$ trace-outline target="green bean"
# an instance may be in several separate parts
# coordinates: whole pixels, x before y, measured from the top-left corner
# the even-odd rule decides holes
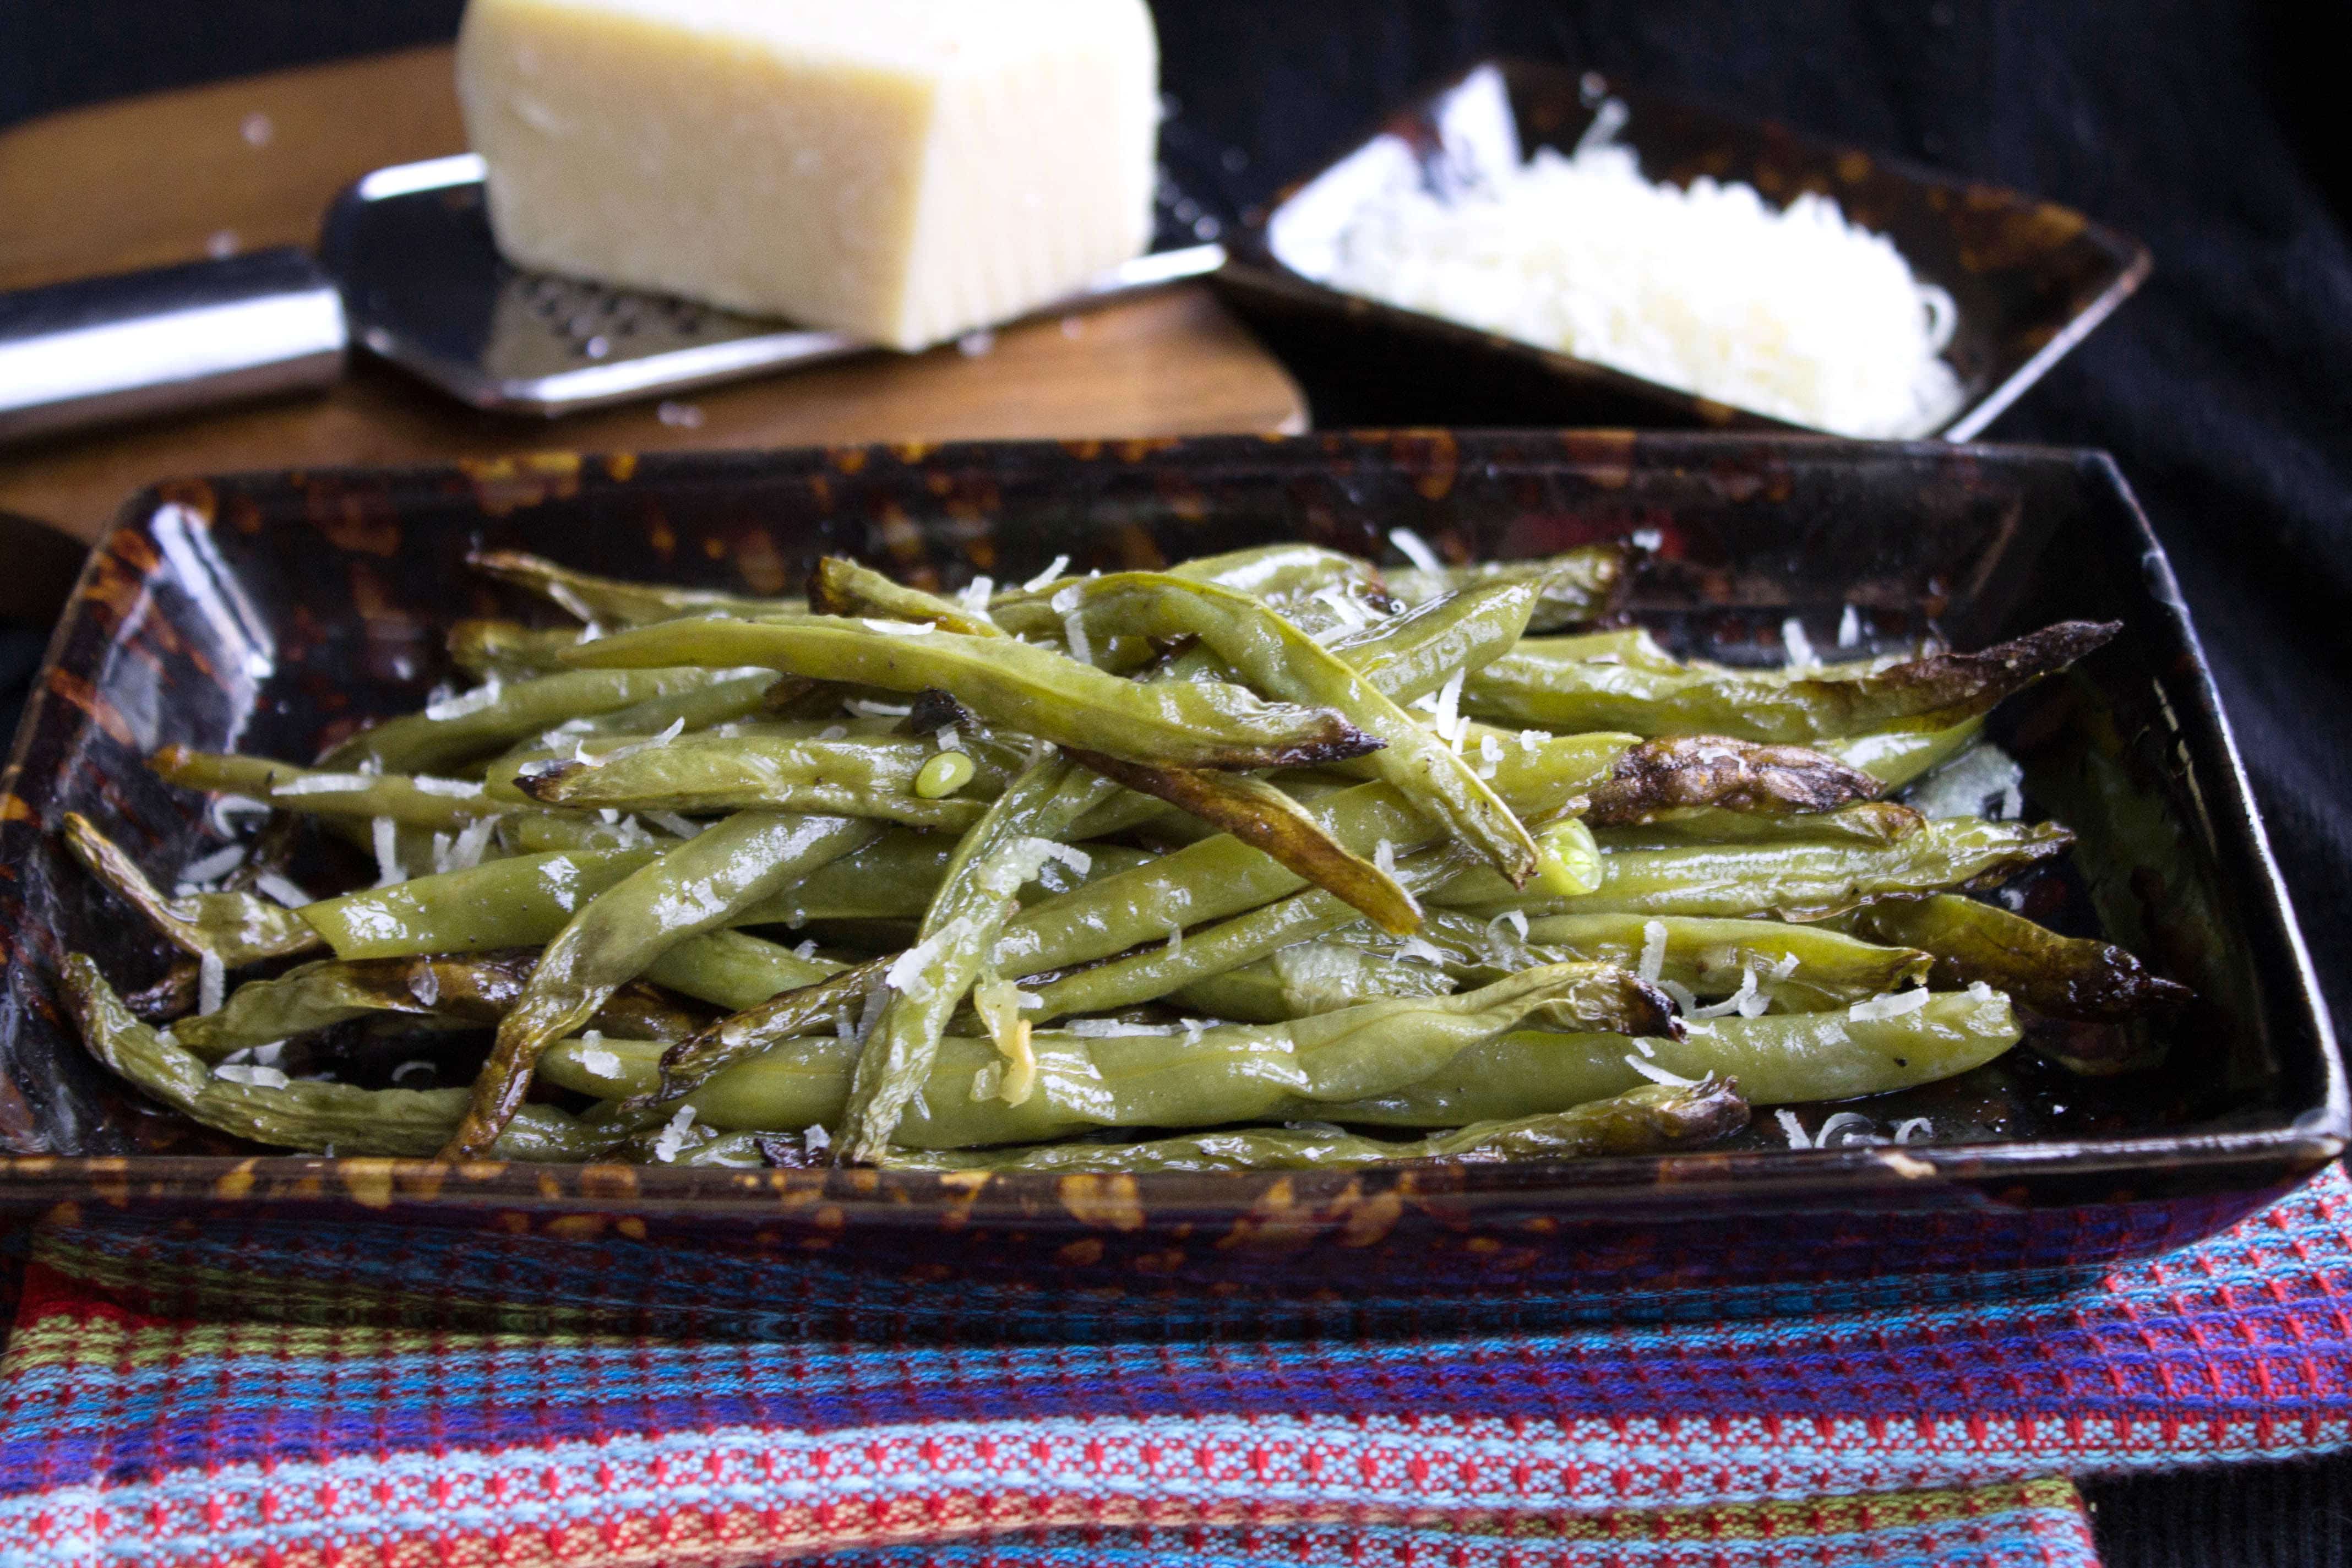
[[[717,825],[590,899],[548,946],[524,993],[501,1023],[489,1059],[478,1078],[467,1119],[444,1152],[451,1160],[477,1157],[495,1141],[529,1087],[533,1068],[548,1042],[583,1024],[615,988],[642,973],[661,952],[683,941],[725,926],[739,913],[814,868],[867,844],[877,831],[871,824],[843,818],[746,811]]]
[[[801,927],[814,923],[861,921],[919,920],[938,893],[959,843],[950,835],[891,828],[861,852],[822,868],[743,916],[740,924]],[[1089,845],[1087,851],[1090,863],[1083,874],[1059,861],[1050,861],[1040,870],[1035,886],[1050,896],[1150,864],[1159,858],[1150,852],[1116,845]]]
[[[479,551],[468,555],[467,563],[487,574],[547,599],[583,622],[600,626],[631,626],[716,611],[753,616],[805,611],[803,600],[758,597],[629,582],[574,571],[541,557],[519,552]]]
[[[1437,599],[1332,641],[1328,651],[1395,701],[1409,702],[1440,690],[1458,671],[1480,669],[1515,647],[1542,596],[1539,583],[1496,581]]]
[[[1598,914],[1550,916],[1530,921],[1523,941],[1528,947],[1549,955],[1643,969],[1645,955],[1654,945],[1661,960],[1660,977],[1703,997],[1725,997],[1746,990],[1752,973],[1756,993],[1783,1012],[1809,1012],[1847,1005],[1902,987],[1928,982],[1929,955],[1909,947],[1875,945],[1825,928],[1777,921]]]
[[[1595,966],[1563,965],[1528,971],[1474,993],[1452,997],[1385,1000],[1277,1026],[1229,1026],[1183,1033],[1091,1037],[1055,1032],[1032,1036],[1037,1066],[1035,1091],[1021,1105],[974,1096],[986,1078],[961,1095],[952,1066],[944,1084],[936,1071],[897,1142],[911,1147],[956,1147],[1043,1138],[1103,1125],[1183,1127],[1274,1118],[1281,1108],[1387,1092],[1366,1085],[1417,1083],[1469,1046],[1534,1017],[1567,1028],[1572,1019],[1600,1019],[1630,1032],[1672,1024],[1663,997],[1629,974]]]
[[[832,1027],[835,1038],[854,1052],[858,1048],[850,1021],[860,1015],[897,960],[894,955],[848,968],[747,1007],[658,1054],[656,1077],[648,1088],[634,1085],[620,1091],[629,1096],[618,1109],[625,1116],[659,1116],[728,1068],[757,1057],[776,1043]],[[601,1092],[595,1086],[559,1076],[554,1081],[588,1092]]]
[[[990,808],[984,821],[962,840],[938,894],[924,915],[917,944],[887,970],[888,992],[859,1058],[843,1124],[840,1157],[865,1163],[887,1149],[909,1101],[922,1089],[951,1016],[987,968],[988,957],[1015,905],[1015,894],[1059,848],[1059,843],[1093,793],[1066,759],[1053,755],[1032,765]]]
[[[1660,1153],[1707,1144],[1745,1127],[1749,1112],[1734,1088],[1717,1079],[1692,1086],[1650,1085],[1559,1113],[1481,1123],[1407,1142],[1374,1139],[1327,1125],[1244,1128],[1127,1144],[1084,1142],[981,1151],[892,1152],[878,1163],[894,1170],[1078,1173],[1199,1173],[1248,1170],[1354,1170],[1440,1161],[1476,1164]],[[749,1153],[758,1158],[761,1141],[753,1140]]]
[[[1668,812],[1703,807],[1735,813],[1778,816],[1830,812],[1874,797],[1881,787],[1874,779],[1821,752],[1800,747],[1756,745],[1713,735],[1651,739],[1627,751],[1608,781],[1594,789],[1581,817],[1591,826],[1632,826],[1649,822]]]
[[[404,827],[454,834],[512,811],[531,810],[488,798],[481,784],[467,781],[385,773],[329,773],[254,757],[198,752],[169,744],[153,755],[149,765],[161,777],[182,787],[238,795],[297,814],[388,819]]]
[[[1892,1017],[1855,1017],[1849,1011],[1689,1021],[1682,1041],[1646,1040],[1635,1046],[1609,1035],[1576,1037],[1518,1031],[1504,1034],[1461,1052],[1443,1069],[1406,1089],[1343,1104],[1296,1105],[1284,1111],[1366,1126],[1442,1127],[1557,1111],[1624,1092],[1661,1072],[1693,1080],[1717,1076],[1735,1080],[1748,1104],[1771,1105],[1851,1099],[1939,1081],[1980,1066],[2009,1050],[2022,1035],[2007,997],[1989,991],[1934,994],[1914,1010]]]
[[[1856,931],[1875,940],[1908,944],[1934,956],[1933,983],[1956,987],[1980,982],[2008,993],[2025,1006],[2047,1016],[2084,1022],[2119,1023],[2168,1011],[2193,997],[2189,988],[2151,973],[2131,952],[2106,942],[2060,936],[2024,918],[1987,903],[1956,895],[1940,895],[1916,900],[1889,900],[1857,912]]]
[[[1585,955],[1558,952],[1535,952],[1514,933],[1454,910],[1433,908],[1419,932],[1401,943],[1360,922],[1340,925],[1214,976],[1190,984],[1177,995],[1185,1005],[1213,1015],[1244,1021],[1278,1022],[1387,994],[1444,994],[1465,982],[1481,985],[1537,963]]]
[[[1308,941],[1292,944],[1265,958],[1184,988],[1177,996],[1186,1004],[1200,1006],[1218,1016],[1246,1022],[1281,1022],[1333,1011],[1381,998],[1447,995],[1458,989],[1454,977],[1444,968],[1385,956],[1360,946],[1339,942]]]
[[[1158,797],[1261,852],[1310,883],[1328,890],[1391,931],[1406,932],[1419,926],[1422,910],[1387,871],[1340,846],[1297,802],[1264,778],[1202,770],[1157,768],[1074,749],[1067,753],[1073,760],[1135,792]]]
[[[1008,929],[996,958],[1006,975],[1032,974],[1105,958],[1168,934],[1270,902],[1307,885],[1304,879],[1230,837],[1221,836],[1182,847],[1150,863],[1028,908]],[[1606,734],[1552,739],[1530,747],[1514,742],[1497,766],[1496,787],[1514,809],[1533,821],[1553,816],[1604,779],[1632,740]],[[1339,845],[1359,855],[1374,855],[1384,841],[1400,856],[1441,836],[1386,784],[1369,784],[1335,792],[1302,805]]]
[[[1984,721],[1980,716],[1938,731],[1889,731],[1815,742],[1812,747],[1878,780],[1886,791],[1898,791],[1969,748],[1981,733]]]
[[[743,924],[776,924],[797,927],[823,920],[919,918],[935,895],[957,848],[957,837],[890,826],[858,852],[824,867],[781,892],[747,915]]]
[[[583,904],[656,859],[660,847],[536,854],[316,902],[292,912],[314,945],[323,936],[343,960],[374,960],[487,952],[542,944],[557,937]],[[668,950],[646,970],[654,982],[707,1001],[738,1009],[823,977],[839,966],[801,957],[741,932],[714,931]]]
[[[63,837],[70,852],[100,880],[139,910],[165,939],[196,957],[216,961],[226,969],[310,952],[319,946],[319,935],[299,912],[251,894],[237,892],[200,893],[166,899],[132,860],[81,814],[68,812],[62,818]]]
[[[1696,846],[1603,855],[1604,883],[1597,892],[1576,900],[1530,900],[1516,893],[1503,881],[1475,868],[1437,896],[1444,903],[1493,916],[1515,907],[1527,912],[1738,917],[1773,915],[1790,920],[1821,920],[1878,899],[1998,882],[2070,847],[2074,836],[2055,825],[2027,826],[1953,817],[1933,822],[1895,846],[1844,843]]]
[[[445,641],[453,663],[479,679],[490,676],[508,681],[560,672],[563,668],[559,657],[562,650],[578,643],[583,635],[580,627],[540,629],[505,619],[465,619],[451,625]]]
[[[507,855],[520,856],[558,851],[602,852],[666,847],[679,837],[666,829],[653,830],[635,817],[615,812],[614,822],[602,821],[601,814],[519,810],[498,818],[498,842]]]
[[[1154,1033],[1096,1035],[1040,1031],[1031,1037],[1037,1065],[1034,1092],[1017,1106],[994,1096],[1003,1060],[989,1040],[948,1037],[894,1140],[902,1147],[947,1148],[1035,1142],[1097,1126],[1188,1127],[1290,1116],[1296,1105],[1375,1094],[1427,1078],[1462,1050],[1533,1019],[1551,1027],[1612,1026],[1631,1033],[1675,1027],[1666,998],[1633,976],[1600,966],[1568,964],[1534,969],[1474,993],[1444,998],[1383,1001],[1279,1026],[1196,1026]],[[688,1099],[701,1121],[722,1130],[773,1131],[841,1123],[857,1049],[856,1043],[820,1036],[796,1040],[727,1069]],[[553,1082],[605,1095],[646,1092],[659,1084],[659,1050],[649,1047],[626,1053],[612,1047],[613,1063],[593,1079],[581,1075],[577,1052],[565,1052]]]
[[[630,706],[572,720],[559,729],[583,737],[649,737],[667,731],[674,722],[691,733],[761,718],[775,709],[779,688],[789,685],[764,669],[749,674],[721,675],[719,679],[646,699]]]
[[[322,1081],[246,1082],[220,1077],[193,1053],[131,1015],[87,956],[69,954],[60,973],[87,1048],[115,1074],[203,1125],[267,1144],[351,1156],[430,1157],[457,1126],[466,1107],[466,1090],[373,1090]],[[544,1106],[526,1106],[503,1131],[491,1152],[507,1160],[576,1163],[598,1158],[615,1146],[616,1135]]]
[[[926,798],[917,792],[917,780],[929,762],[941,754],[930,742],[899,738],[831,741],[729,735],[683,738],[642,749],[626,745],[605,758],[555,760],[525,767],[515,781],[522,793],[543,805],[691,813],[772,810],[874,818],[921,828],[968,830],[987,809],[982,798]]]
[[[659,848],[604,851],[562,851],[520,856],[472,868],[313,902],[294,912],[343,960],[391,958],[434,953],[469,953],[541,944],[553,939],[584,903],[658,858]]]
[[[352,771],[366,763],[394,773],[429,773],[488,755],[575,718],[606,712],[713,684],[719,679],[703,668],[656,669],[576,669],[502,687],[485,686],[473,694],[365,729],[327,752],[320,765],[333,771]]]
[[[1380,589],[1381,580],[1375,565],[1360,557],[1307,543],[1285,542],[1189,559],[1166,568],[1170,574],[1233,590],[1266,601],[1304,598],[1326,587],[1369,592]],[[1067,584],[1067,580],[1045,590],[1049,601],[1054,591]]]
[[[928,624],[945,631],[980,637],[1001,637],[1006,635],[985,613],[975,613],[961,603],[896,583],[889,578],[843,558],[826,557],[820,563],[809,584],[811,608],[818,613],[844,616],[872,616]]]
[[[173,1027],[180,1044],[205,1059],[278,1042],[360,1017],[390,1014],[418,1018],[433,1028],[461,1028],[496,1023],[520,997],[538,958],[534,952],[495,953],[474,959],[423,958],[351,962],[326,960],[301,965],[274,979],[249,982],[236,989],[216,1013],[180,1019]],[[633,1037],[671,1040],[687,1038],[703,1027],[702,1019],[664,1000],[649,986],[631,985],[609,997],[593,1021],[601,1029]]]
[[[813,616],[794,621],[693,620],[646,626],[576,648],[565,657],[575,665],[593,667],[761,664],[798,674],[905,692],[943,688],[988,722],[1054,742],[1171,765],[1246,769],[1307,763],[1361,753],[1379,743],[1333,712],[1264,701],[1245,689],[1215,681],[1134,682],[1108,675],[1045,648],[1004,638],[969,637],[943,632],[906,635],[875,629],[884,624]]]
[[[1524,585],[1502,584],[1460,595],[1335,645],[1334,651],[1392,700],[1412,700],[1441,686],[1454,669],[1494,657],[1516,637],[1521,612],[1531,601]],[[1171,829],[1164,820],[1154,822],[1157,805],[1140,794],[1127,790],[1082,818],[1074,832],[1085,840],[1129,830],[1150,822],[1163,834]],[[1591,763],[1589,743],[1571,741],[1561,749],[1575,754],[1554,759],[1550,751],[1525,746],[1512,737],[1522,764],[1530,757],[1548,759],[1584,778]],[[1171,667],[1170,675],[1183,679],[1206,669],[1210,661],[1198,651]],[[1309,775],[1285,780],[1286,792],[1296,797],[1311,786]],[[1559,798],[1539,790],[1533,793],[1542,810],[1556,809]],[[1512,784],[1527,795],[1524,765],[1509,769]],[[1616,745],[1618,752],[1633,742],[1629,736]]]
[[[1588,622],[1612,612],[1624,585],[1628,551],[1614,543],[1589,546],[1538,560],[1495,562],[1444,567],[1433,572],[1421,569],[1391,569],[1383,574],[1389,593],[1412,606],[1423,606],[1447,594],[1459,594],[1495,584],[1525,582],[1538,585],[1541,595],[1527,630],[1542,633]]]
[[[1624,641],[1598,644],[1588,638],[1528,640],[1473,677],[1463,693],[1465,709],[1482,717],[1563,730],[1622,729],[1647,734],[1717,734],[1766,742],[1802,742],[1870,728],[1940,729],[1985,712],[2004,698],[2092,652],[2121,629],[2114,624],[2065,623],[1979,653],[1934,655],[1882,668],[1850,665],[1819,670],[1738,670],[1717,666],[1673,664],[1643,637],[1629,657]]]
[[[1363,767],[1401,792],[1423,814],[1479,849],[1508,879],[1520,884],[1537,869],[1538,852],[1527,830],[1502,800],[1431,730],[1412,719],[1373,683],[1290,623],[1245,594],[1163,574],[1127,572],[1080,582],[1055,599],[1066,616],[1101,627],[1163,638],[1194,636],[1256,688],[1285,700],[1336,712],[1360,731],[1385,743],[1363,758]],[[1111,750],[1078,740],[1090,749]]]
[[[1269,604],[1286,605],[1307,600],[1325,589],[1362,595],[1379,592],[1379,573],[1370,563],[1360,558],[1314,545],[1284,543],[1192,559],[1165,569],[1169,575],[1223,587]],[[1082,576],[1062,576],[1031,587],[1006,590],[993,596],[989,611],[994,623],[1007,632],[1029,637],[1059,637],[1063,632],[1062,614],[1052,604],[1066,589],[1088,580]]]
[[[760,1005],[778,994],[818,983],[841,972],[845,966],[833,961],[798,952],[738,931],[712,931],[676,945],[654,959],[645,970],[645,977],[657,985],[739,1012]]]
[[[1716,807],[1671,811],[1635,826],[1597,828],[1596,842],[1606,851],[1668,847],[1681,844],[1845,840],[1875,845],[1897,845],[1921,829],[1927,820],[1912,808],[1886,802],[1867,802],[1833,810],[1790,816],[1763,816]]]
[[[1078,1014],[1114,1011],[1158,999],[1356,921],[1356,910],[1327,890],[1311,889],[1187,932],[1171,934],[1170,942],[1068,974],[1037,987],[1034,1020],[1043,1022]],[[1468,866],[1467,853],[1456,846],[1444,845],[1411,856],[1397,867],[1397,879],[1410,890],[1441,887]]]
[[[1009,924],[994,957],[1007,976],[1029,975],[1103,959],[1181,931],[1260,907],[1308,886],[1305,879],[1230,836],[1221,836],[1179,848],[1145,865],[1037,903]],[[1337,842],[1360,856],[1387,842],[1395,853],[1405,853],[1438,836],[1386,784],[1353,788],[1303,806]]]
[[[1396,702],[1408,702],[1439,690],[1456,671],[1479,668],[1507,652],[1518,639],[1542,595],[1539,583],[1496,582],[1431,602],[1402,615],[1385,616],[1352,632],[1335,620],[1333,628],[1346,633],[1328,641],[1329,651]],[[1007,624],[1029,636],[1060,637],[1066,634],[1063,616],[1050,607],[1054,596],[1085,581],[1076,578],[1057,584],[1054,594],[1025,596],[1019,607],[1006,606]],[[1310,623],[1292,602],[1277,598],[1272,604],[1306,630]]]

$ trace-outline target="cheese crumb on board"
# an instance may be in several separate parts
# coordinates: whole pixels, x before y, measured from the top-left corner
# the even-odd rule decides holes
[[[471,144],[486,162],[490,222],[502,252],[519,267],[671,294],[916,350],[1024,314],[1144,251],[1150,237],[1159,101],[1157,38],[1145,0],[472,0],[459,37],[458,88]]]

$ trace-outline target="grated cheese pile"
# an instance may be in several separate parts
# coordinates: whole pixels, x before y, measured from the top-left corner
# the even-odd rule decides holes
[[[1807,192],[1778,210],[1748,185],[1697,179],[1687,189],[1644,181],[1629,148],[1599,143],[1566,155],[1548,147],[1499,177],[1444,197],[1397,182],[1357,210],[1340,238],[1328,285],[1567,353],[1746,409],[1850,437],[1925,435],[1959,406],[1962,389],[1940,356],[1957,315],[1948,294],[1918,281],[1889,239],[1848,223],[1834,200]]]

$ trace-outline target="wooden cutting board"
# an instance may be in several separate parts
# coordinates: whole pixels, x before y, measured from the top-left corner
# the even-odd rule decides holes
[[[26,518],[92,541],[125,498],[155,479],[206,471],[404,462],[560,448],[606,451],[764,447],[867,440],[1040,437],[1123,437],[1305,428],[1306,405],[1292,380],[1198,285],[998,332],[992,351],[975,358],[949,348],[913,357],[883,354],[554,423],[477,413],[361,354],[343,384],[328,395],[223,410],[0,450],[0,548],[23,579],[47,545],[23,532]],[[373,168],[463,150],[449,49],[436,47],[158,95],[52,116],[0,134],[0,289],[173,262],[226,250],[312,242],[325,207],[341,188]],[[50,586],[0,582],[0,614],[28,615]]]

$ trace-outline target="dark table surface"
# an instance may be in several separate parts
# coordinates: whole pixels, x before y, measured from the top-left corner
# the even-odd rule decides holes
[[[1992,428],[1989,437],[2098,447],[2115,453],[2150,510],[2186,585],[2339,1026],[2352,1012],[2352,212],[2336,59],[2311,26],[2328,9],[2232,0],[1160,0],[1173,152],[1194,194],[1236,211],[1355,134],[1382,108],[1454,67],[1492,52],[1552,58],[2037,194],[2089,213],[2147,240],[2157,269],[2142,294]],[[448,36],[459,0],[217,0],[197,6],[161,0],[0,0],[0,124],[73,103]],[[2352,1461],[2095,1485],[2101,1547],[2110,1564],[2352,1563]],[[13,712],[47,628],[0,627],[0,732],[13,732]],[[1342,426],[1372,412],[1357,388],[1318,381],[1313,363],[1293,363],[1323,426]],[[1378,416],[1443,425],[1450,413],[1383,388]]]

